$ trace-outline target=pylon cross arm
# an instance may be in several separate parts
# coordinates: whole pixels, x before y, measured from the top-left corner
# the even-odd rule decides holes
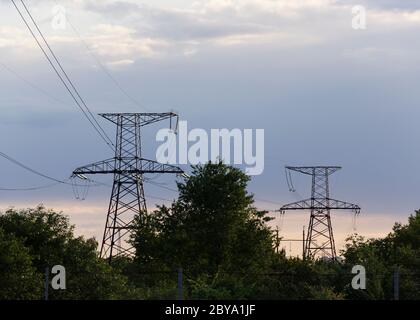
[[[280,208],[280,212],[284,213],[285,211],[290,210],[298,210],[311,209],[311,199],[305,199],[307,200],[303,200],[288,204],[285,205]]]
[[[180,174],[184,174],[184,171],[178,167],[173,165],[165,164],[160,163],[156,161],[144,159],[142,159],[144,158],[140,159],[141,168],[140,169],[142,173],[169,173]]]
[[[325,176],[325,172],[329,175],[341,169],[341,167],[337,166],[328,166],[308,167],[298,167],[286,166],[287,171],[288,170],[295,171],[303,174],[310,175],[317,175]]]
[[[80,167],[73,171],[73,175],[78,176],[82,175],[99,174],[133,174],[156,173],[169,173],[182,174],[185,172],[177,166],[159,163],[158,162],[142,158],[137,158],[128,157],[126,158],[113,158],[97,162],[81,167]]]
[[[171,112],[165,113],[114,113],[98,114],[108,120],[118,125],[118,119],[124,119],[126,122],[123,124],[128,127],[133,126],[145,126],[157,122],[177,117],[179,116],[175,113]]]
[[[104,174],[113,173],[115,170],[115,158],[105,160],[89,164],[85,166],[75,169],[72,174],[75,176],[81,175],[98,174]]]
[[[360,213],[361,208],[357,205],[342,201],[333,199],[328,199],[329,205],[328,203],[328,208],[330,209],[341,210],[339,209],[346,210],[351,210],[358,214]]]
[[[312,210],[310,209],[317,210],[353,210],[356,214],[360,213],[361,208],[357,205],[338,200],[333,199],[321,198],[317,198],[313,199],[307,199],[288,204],[281,207],[280,212],[284,212],[288,210],[306,210],[304,209]]]

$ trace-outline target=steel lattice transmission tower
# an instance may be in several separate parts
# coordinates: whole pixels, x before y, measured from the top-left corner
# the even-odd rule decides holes
[[[177,167],[142,158],[141,133],[141,128],[147,125],[168,119],[172,122],[174,118],[178,120],[177,114],[173,113],[108,113],[99,115],[117,125],[115,149],[115,154],[113,158],[93,163],[73,170],[73,175],[86,180],[86,175],[101,174],[113,174],[114,178],[112,190],[103,238],[100,252],[100,256],[111,263],[113,256],[129,256],[134,254],[134,248],[126,243],[132,229],[135,216],[147,210],[143,185],[144,179],[143,174],[149,174],[164,173],[183,174],[182,170]]]
[[[329,187],[329,176],[342,168],[341,167],[333,166],[315,166],[313,167],[285,167],[290,171],[295,171],[312,177],[312,185],[311,198],[288,204],[283,206],[279,211],[283,214],[288,210],[311,210],[310,219],[307,236],[304,242],[304,246],[303,258],[312,258],[319,256],[329,257],[335,259],[336,257],[336,252],[330,213],[331,210],[352,210],[356,215],[360,213],[360,207],[357,205],[330,198]]]

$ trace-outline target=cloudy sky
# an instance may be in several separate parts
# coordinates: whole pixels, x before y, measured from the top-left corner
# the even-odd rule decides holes
[[[240,128],[265,129],[265,172],[254,178],[250,186],[261,209],[277,209],[278,205],[261,200],[286,203],[308,196],[310,183],[307,177],[294,176],[297,193],[290,193],[285,182],[284,165],[339,165],[344,168],[331,178],[332,197],[359,204],[362,208],[357,231],[367,237],[387,234],[395,220],[405,222],[409,214],[419,207],[420,179],[418,138],[420,134],[419,117],[420,91],[417,87],[420,79],[420,1],[374,0],[162,0],[146,1],[80,0],[34,1],[26,0],[27,4],[63,65],[93,112],[124,112],[177,111],[190,128]],[[59,82],[9,0],[0,0],[0,150],[44,173],[62,179],[67,178],[75,167],[110,157],[110,152],[89,125]],[[92,188],[86,201],[75,201],[70,187],[59,186],[51,189],[23,192],[0,191],[0,208],[26,207],[41,203],[69,214],[79,233],[100,238],[110,191],[109,187]],[[1,159],[1,188],[37,186],[50,183]],[[283,232],[286,237],[298,237],[308,218],[308,213],[290,213],[285,216]],[[340,211],[332,216],[339,245],[352,230],[351,215]],[[367,29],[359,30],[352,29],[353,5],[365,5],[367,12]],[[56,29],[52,26],[54,7],[58,4],[65,8],[68,22],[65,29]],[[146,194],[151,197],[173,199],[177,193],[146,184]],[[155,126],[145,133],[146,154],[153,158]],[[175,186],[173,176],[157,180],[171,188]],[[116,79],[125,92],[121,91],[104,71],[100,64]],[[115,128],[99,119],[111,136]],[[149,207],[163,201],[149,197]],[[108,177],[100,177],[101,182],[111,183]],[[139,102],[134,103],[125,93]]]

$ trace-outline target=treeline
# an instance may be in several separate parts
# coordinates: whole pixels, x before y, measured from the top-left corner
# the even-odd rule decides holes
[[[399,299],[420,299],[420,210],[411,216],[407,225],[396,224],[388,236],[381,239],[364,239],[356,235],[350,238],[342,253],[343,261],[303,260],[295,258],[287,258],[284,252],[276,253],[272,231],[267,224],[270,220],[266,212],[258,211],[254,206],[253,196],[247,192],[248,177],[239,170],[220,163],[194,167],[191,176],[178,183],[179,197],[170,207],[161,206],[153,213],[143,213],[137,217],[131,241],[137,252],[135,257],[115,259],[111,267],[97,256],[98,243],[93,239],[74,236],[74,228],[65,215],[40,207],[23,210],[10,209],[0,215],[0,299],[43,299],[45,268],[57,265],[65,265],[67,278],[66,290],[50,290],[49,299],[175,299],[177,295],[177,269],[183,268],[183,293],[185,299],[393,299],[395,271],[399,276]],[[366,290],[354,290],[351,285],[354,275],[350,272],[355,265],[364,265],[367,275]]]

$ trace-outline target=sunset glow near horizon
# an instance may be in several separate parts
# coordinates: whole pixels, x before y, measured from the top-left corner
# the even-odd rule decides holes
[[[418,202],[420,171],[417,165],[420,159],[418,144],[420,129],[418,125],[420,93],[416,86],[420,79],[420,40],[420,3],[416,1],[389,1],[313,0],[292,1],[280,0],[171,0],[147,1],[45,0],[27,3],[38,23],[66,70],[93,112],[164,112],[174,110],[193,128],[265,129],[265,166],[263,174],[252,178],[248,190],[255,195],[257,208],[276,211],[282,205],[310,195],[310,178],[293,176],[297,193],[288,192],[284,171],[284,165],[338,165],[344,168],[331,177],[331,193],[334,198],[358,204],[362,209],[355,232],[368,238],[387,235],[395,222],[404,222],[420,206]],[[41,172],[60,179],[67,179],[75,167],[114,156],[83,117],[59,82],[10,2],[0,0],[0,85],[1,89],[0,150]],[[0,209],[24,208],[43,203],[46,207],[64,211],[76,226],[76,234],[101,239],[111,190],[109,186],[91,188],[87,199],[83,202],[75,200],[70,186],[57,187],[23,192],[0,191]],[[2,169],[1,188],[15,188],[45,185],[50,182],[0,158]],[[309,222],[309,212],[286,213],[280,234],[289,240],[301,237],[303,226]],[[345,238],[353,233],[351,213],[331,211],[337,249],[343,248]],[[177,192],[145,184],[149,210],[176,198]],[[353,30],[351,7],[362,4],[367,10],[367,26],[365,30]],[[155,136],[158,125],[145,131],[143,144],[146,157],[153,158],[156,145]],[[68,22],[63,30],[52,27],[53,9],[58,4],[65,9]],[[98,61],[115,77],[127,93],[140,102],[141,106],[134,104],[103,71]],[[300,255],[300,243],[285,243],[287,254]],[[175,177],[159,177],[157,181],[175,190]],[[98,119],[112,138],[116,127]],[[100,182],[112,183],[112,177],[99,177]],[[280,224],[278,217],[271,225]]]

